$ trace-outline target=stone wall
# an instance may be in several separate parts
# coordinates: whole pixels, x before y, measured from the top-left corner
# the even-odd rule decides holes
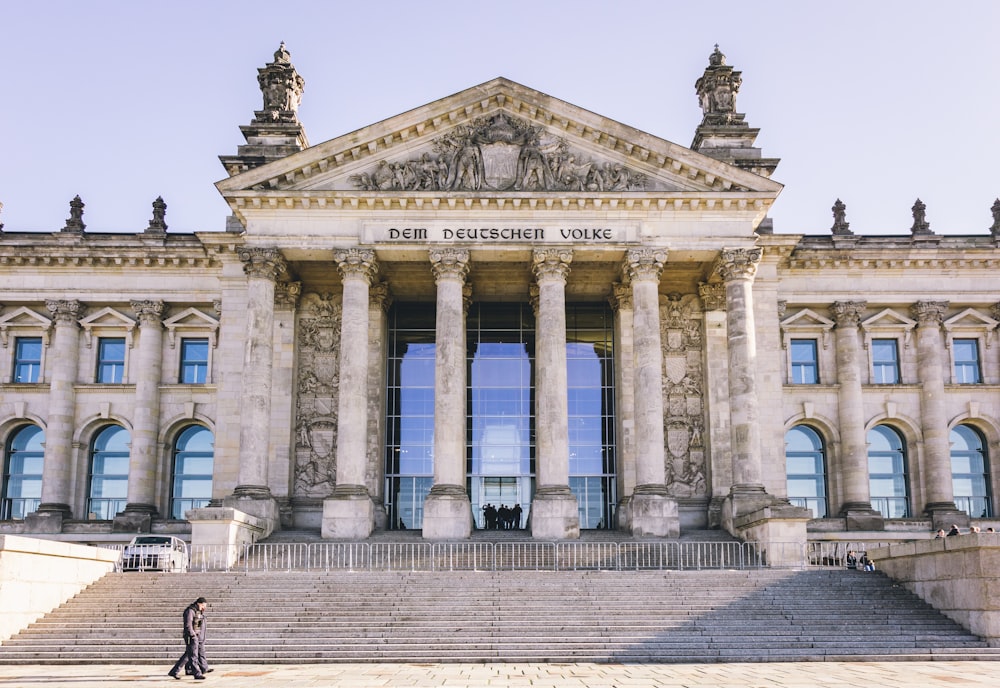
[[[1000,648],[1000,578],[996,575],[1000,567],[1000,533],[979,533],[903,543],[868,551],[869,555],[880,569],[943,613],[985,640],[992,646]]]
[[[75,595],[81,590],[114,569],[119,553],[113,550],[59,542],[3,534],[0,538],[0,643]]]

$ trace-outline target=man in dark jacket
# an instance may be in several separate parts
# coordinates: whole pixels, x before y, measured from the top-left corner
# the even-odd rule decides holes
[[[185,646],[185,652],[175,664],[168,675],[176,679],[180,679],[179,673],[180,668],[190,663],[196,680],[205,680],[203,664],[204,658],[203,642],[204,620],[204,611],[207,605],[205,597],[200,597],[183,611],[183,631]]]

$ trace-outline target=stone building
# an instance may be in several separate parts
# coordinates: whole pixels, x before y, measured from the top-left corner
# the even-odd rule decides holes
[[[73,199],[64,229],[48,234],[0,230],[0,437],[4,451],[1,531],[86,540],[145,531],[193,534],[194,540],[257,538],[278,529],[312,529],[329,538],[367,538],[375,529],[419,529],[429,539],[463,538],[497,522],[494,506],[535,539],[575,538],[582,529],[614,528],[636,536],[674,537],[684,531],[720,527],[742,537],[798,540],[849,532],[861,537],[992,519],[1000,435],[1000,307],[1000,200],[990,229],[975,237],[934,234],[918,199],[911,228],[895,236],[854,235],[839,200],[828,235],[773,234],[767,216],[782,187],[770,178],[778,163],[754,146],[757,132],[735,108],[741,79],[717,48],[694,87],[704,116],[690,147],[680,146],[500,78],[315,146],[309,144],[297,111],[305,85],[283,45],[258,75],[263,101],[235,154],[220,157],[229,177],[216,185],[233,211],[224,232],[167,233],[166,204],[157,198],[147,230],[132,235],[87,230],[80,198]]]

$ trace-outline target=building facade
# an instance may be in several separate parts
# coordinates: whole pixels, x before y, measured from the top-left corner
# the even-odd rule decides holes
[[[1000,434],[1000,277],[1000,200],[992,207],[993,226],[975,237],[934,234],[918,199],[909,232],[895,236],[856,236],[838,200],[829,235],[773,234],[766,214],[783,187],[769,178],[779,162],[753,146],[757,133],[735,109],[741,78],[716,48],[695,88],[704,116],[690,147],[682,147],[501,78],[318,145],[310,145],[297,113],[305,85],[283,45],[258,75],[263,99],[236,154],[220,157],[229,177],[216,185],[233,210],[224,232],[167,233],[166,205],[157,198],[147,230],[132,235],[87,231],[81,199],[73,199],[65,228],[47,235],[0,229],[0,434],[4,449],[1,531],[87,539],[102,533],[191,532],[191,524],[246,515],[261,536],[282,528],[319,530],[327,538],[364,538],[382,529],[419,529],[427,539],[465,538],[478,528],[512,526],[544,539],[576,538],[582,529],[613,528],[638,536],[674,537],[686,530],[721,527],[745,538],[761,523],[802,525],[802,531],[872,533],[993,519]]]

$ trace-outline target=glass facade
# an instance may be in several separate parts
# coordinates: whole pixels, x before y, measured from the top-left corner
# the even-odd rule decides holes
[[[884,518],[904,518],[910,515],[906,456],[904,441],[897,431],[887,426],[879,425],[870,430],[867,437],[869,448],[868,452],[870,491],[872,506],[881,513]]]
[[[467,484],[475,527],[485,528],[485,506],[521,508],[521,521],[516,527],[525,527],[529,515],[535,477],[534,406],[535,319],[528,304],[482,303],[472,305],[467,316]],[[395,304],[389,315],[386,502],[391,528],[422,528],[423,502],[433,484],[435,325],[433,304]],[[567,310],[567,354],[569,415],[570,487],[579,501],[581,528],[606,527],[611,521],[615,499],[612,327],[610,310],[603,307],[570,306]]]
[[[820,435],[813,429],[807,426],[797,426],[786,432],[785,439],[786,472],[788,497],[792,504],[810,509],[814,518],[823,518],[827,516],[827,498],[825,449]]]
[[[187,510],[206,506],[211,499],[214,456],[214,434],[206,428],[199,426],[190,426],[181,432],[175,444],[173,468],[173,483],[170,512],[173,519],[183,519]]]
[[[30,425],[18,429],[13,435],[6,448],[3,481],[2,502],[0,502],[0,520],[23,519],[26,515],[35,511],[40,504],[43,466],[45,433],[39,426]]]
[[[957,425],[950,434],[953,492],[956,506],[973,518],[987,518],[993,516],[990,491],[989,464],[986,452],[986,442],[979,431],[968,425]]]
[[[124,509],[127,503],[130,439],[128,431],[119,426],[108,426],[100,431],[96,437],[92,446],[89,485],[88,513],[96,520],[109,520]]]

